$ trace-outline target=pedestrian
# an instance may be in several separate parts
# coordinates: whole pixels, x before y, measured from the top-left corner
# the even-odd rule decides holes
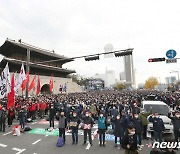
[[[84,127],[84,141],[83,145],[85,145],[87,140],[87,134],[89,137],[89,142],[92,147],[92,143],[91,130],[93,126],[93,122],[94,123],[92,118],[90,117],[90,113],[88,112],[86,112],[84,119],[83,117]]]
[[[25,125],[25,123],[26,111],[24,106],[21,106],[21,107],[18,114],[19,119],[19,123],[20,123],[22,129],[24,129]]]
[[[107,129],[107,125],[106,118],[104,117],[102,112],[101,112],[99,117],[98,118],[98,132],[99,134],[100,146],[104,145],[102,146],[105,147],[105,133]],[[102,140],[103,138],[103,142]]]
[[[6,121],[7,117],[7,113],[5,107],[2,107],[0,110],[0,131],[6,132],[5,131]]]
[[[124,150],[124,154],[138,154],[137,141],[137,137],[135,133],[135,129],[133,125],[129,125],[127,131],[125,135],[122,139],[122,146]]]
[[[78,126],[79,128],[80,121],[79,117],[78,117],[76,112],[73,112],[73,115],[70,119],[70,129],[72,129],[72,144],[78,144]]]
[[[8,126],[10,127],[12,124],[13,120],[15,117],[15,112],[14,107],[12,107],[8,109]]]
[[[65,115],[64,117],[64,112],[62,112],[64,111],[60,112],[59,119],[59,137],[63,137],[64,139],[64,144],[66,142],[65,131],[65,130],[67,127],[67,121]]]
[[[142,122],[139,118],[139,114],[134,114],[134,116],[131,121],[132,121],[133,124],[135,128],[135,132],[137,137],[137,139],[139,150],[143,150],[141,148],[143,147],[142,142],[142,133],[143,127]]]
[[[153,124],[154,135],[155,141],[159,141],[161,144],[162,140],[162,136],[164,131],[165,131],[165,127],[163,121],[159,116],[157,112],[155,112],[154,115],[149,117],[149,122],[152,122]]]
[[[115,127],[114,131],[115,141],[115,146],[113,147],[117,147],[117,140],[119,137],[120,143],[120,148],[122,144],[122,137],[124,136],[123,123],[121,118],[119,114],[116,118],[112,119],[114,121]]]
[[[54,120],[56,113],[55,109],[53,104],[51,104],[49,111],[49,119],[50,127],[54,128]]]
[[[147,139],[147,126],[149,123],[149,121],[147,119],[148,116],[152,114],[152,108],[151,106],[150,112],[145,112],[145,110],[142,110],[142,111],[139,116],[139,118],[142,122],[143,128],[143,139]]]
[[[175,116],[174,117],[170,115],[169,116],[169,117],[172,121],[173,126],[174,130],[174,134],[175,140],[177,143],[180,139],[180,111],[176,111],[175,114]]]

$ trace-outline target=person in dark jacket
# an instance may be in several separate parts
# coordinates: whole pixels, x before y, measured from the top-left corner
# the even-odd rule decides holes
[[[65,134],[65,130],[67,127],[67,121],[65,115],[64,117],[64,112],[63,111],[61,112],[60,113],[58,117],[59,123],[59,137],[63,137],[64,139],[64,144],[66,140]]]
[[[169,115],[169,117],[172,121],[174,130],[174,134],[175,140],[177,143],[180,138],[180,112],[178,111],[176,111],[175,114],[174,118],[172,115]]]
[[[138,154],[137,147],[137,137],[135,133],[135,128],[131,125],[129,125],[128,128],[128,130],[125,135],[122,139],[122,146],[124,150],[125,148],[124,154]]]
[[[142,122],[139,118],[139,114],[134,114],[134,116],[131,121],[132,121],[133,124],[135,128],[135,132],[137,136],[138,140],[138,143],[141,147],[142,141],[142,136],[141,138],[142,134],[143,127]]]
[[[78,126],[79,128],[80,121],[79,117],[78,117],[76,112],[73,112],[73,115],[70,119],[70,129],[72,129],[72,144],[78,144]]]
[[[123,123],[121,118],[119,114],[115,119],[113,119],[115,126],[114,132],[115,140],[115,146],[113,147],[117,147],[117,140],[119,136],[120,144],[121,146],[122,142],[122,138],[124,135]]]
[[[152,122],[153,123],[154,137],[156,141],[162,142],[162,135],[165,130],[165,127],[163,121],[159,116],[157,112],[156,113],[155,111],[154,116],[150,116],[149,118],[149,122]]]
[[[50,127],[53,127],[54,129],[54,120],[56,113],[56,109],[55,111],[54,105],[51,105],[49,111],[49,119]]]
[[[103,145],[105,148],[105,133],[107,129],[107,125],[106,118],[104,117],[102,112],[100,112],[100,116],[98,118],[98,131],[99,135],[100,145],[101,147]],[[102,143],[102,139],[103,137],[103,141]]]
[[[86,114],[84,118],[83,117],[84,127],[84,141],[83,145],[85,145],[87,140],[87,133],[89,137],[90,146],[91,145],[92,147],[92,145],[91,130],[93,126],[93,122],[94,123],[92,118],[90,117],[90,113],[88,112],[86,112]]]
[[[18,115],[20,124],[22,129],[24,129],[25,125],[25,118],[27,113],[25,108],[23,105],[19,111]]]
[[[5,107],[2,107],[0,111],[0,131],[6,132],[5,131],[5,127],[6,123],[7,113]]]

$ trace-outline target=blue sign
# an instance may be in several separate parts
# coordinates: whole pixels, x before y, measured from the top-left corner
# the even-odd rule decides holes
[[[176,57],[176,51],[172,49],[171,49],[167,51],[166,54],[167,58],[173,59],[172,58]]]

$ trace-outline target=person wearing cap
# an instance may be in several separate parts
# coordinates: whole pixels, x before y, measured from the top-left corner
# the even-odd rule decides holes
[[[102,146],[105,147],[105,133],[107,129],[107,125],[106,118],[104,117],[102,112],[100,112],[100,116],[98,118],[98,132],[99,134],[100,146],[104,145]],[[102,143],[102,139],[103,137],[103,141]]]
[[[94,123],[92,118],[90,117],[90,113],[88,112],[86,112],[84,119],[83,117],[84,127],[84,141],[83,145],[85,145],[87,140],[87,135],[89,136],[89,140],[91,147],[92,145],[91,130],[93,126],[93,122]]]
[[[178,110],[177,112],[176,110],[175,115],[174,117],[172,114],[168,116],[172,121],[173,126],[174,130],[174,134],[175,140],[177,143],[180,138],[180,113]]]
[[[149,123],[149,121],[147,119],[148,116],[152,114],[152,108],[151,106],[150,112],[145,112],[145,110],[143,109],[140,114],[139,117],[139,118],[142,122],[143,128],[143,139],[147,139],[147,126]]]
[[[149,117],[149,122],[152,122],[153,124],[154,135],[155,141],[158,141],[158,139],[161,144],[162,140],[162,135],[165,130],[165,128],[163,120],[160,118],[158,113],[156,112],[155,111],[154,115]]]
[[[76,111],[75,113],[74,111],[72,117],[70,117],[70,129],[72,129],[72,144],[78,144],[78,129],[80,122],[79,116],[78,118]]]

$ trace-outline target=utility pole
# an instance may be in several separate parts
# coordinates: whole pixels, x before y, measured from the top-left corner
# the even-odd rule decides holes
[[[27,49],[27,54],[26,67],[26,72],[30,72],[30,65],[29,67],[30,59],[30,51],[31,50]],[[29,83],[27,83],[26,88],[26,98],[28,98],[28,91]]]

